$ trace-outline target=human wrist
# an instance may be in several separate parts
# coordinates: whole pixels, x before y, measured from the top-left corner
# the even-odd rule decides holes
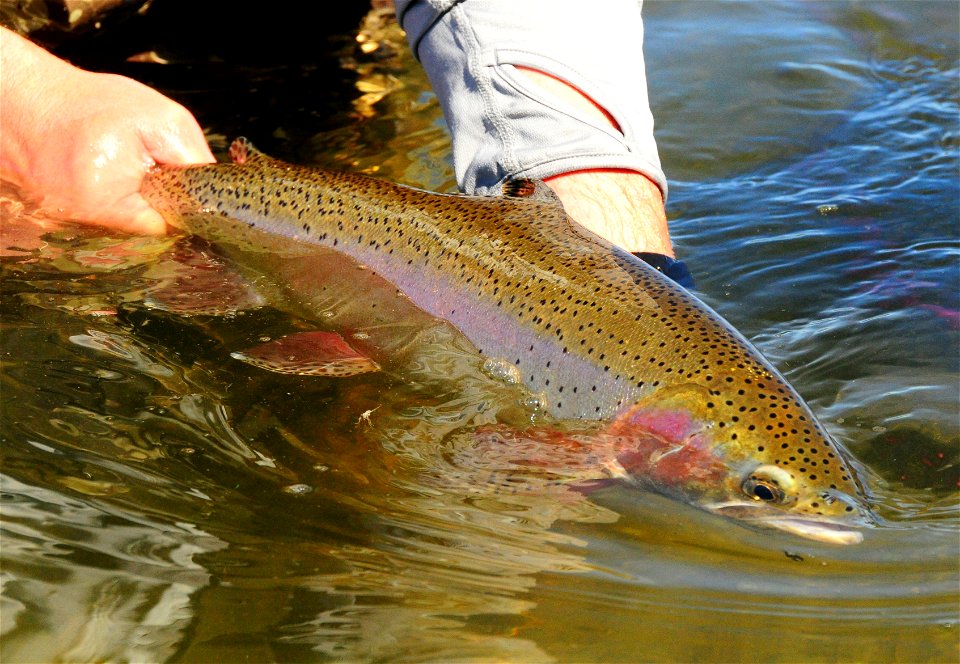
[[[669,234],[662,195],[656,184],[639,172],[616,169],[596,169],[561,174],[546,178],[546,182],[562,201],[569,216],[589,230],[628,251],[660,253],[671,258],[675,255]]]

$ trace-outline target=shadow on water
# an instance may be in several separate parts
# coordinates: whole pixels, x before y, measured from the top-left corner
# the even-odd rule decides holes
[[[90,228],[50,225],[3,191],[2,380],[3,563],[0,617],[4,661],[548,661],[805,660],[951,661],[957,659],[957,424],[958,196],[956,37],[957,9],[952,3],[683,3],[647,3],[647,61],[664,160],[672,174],[671,213],[680,250],[693,266],[704,296],[772,358],[870,472],[872,494],[885,522],[859,546],[838,548],[748,528],[623,485],[578,491],[583,462],[536,442],[507,454],[475,433],[497,421],[519,424],[538,416],[516,402],[516,392],[484,374],[448,327],[428,324],[350,265],[329,261],[274,266],[315,278],[331,315],[311,320],[260,278],[267,306],[215,308],[243,297],[221,281],[203,314],[158,303],[200,272],[199,248],[180,239],[112,237]],[[362,170],[437,190],[453,185],[440,113],[394,27],[368,17],[364,33],[384,50],[363,54],[351,39],[359,15],[330,39],[336,57],[315,55],[301,67],[240,48],[180,46],[131,30],[96,52],[101,65],[146,79],[195,107],[216,148],[235,133],[245,133],[268,150],[297,161]],[[267,338],[320,326],[392,339],[403,365],[343,380],[266,374],[229,356]],[[170,56],[172,65],[124,64],[121,59],[146,49]],[[391,314],[369,317],[371,303]]]

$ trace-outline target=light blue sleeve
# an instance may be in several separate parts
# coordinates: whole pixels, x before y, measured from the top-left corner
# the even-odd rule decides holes
[[[597,168],[620,168],[639,171],[658,184],[665,196],[667,187],[653,134],[653,119],[649,106],[642,48],[643,34],[640,0],[396,0],[397,15],[415,55],[425,68],[440,102],[452,134],[456,180],[466,193],[496,194],[505,178],[541,178],[577,170]],[[515,66],[525,66],[552,75],[580,90],[611,115],[621,131],[599,124],[520,75]]]

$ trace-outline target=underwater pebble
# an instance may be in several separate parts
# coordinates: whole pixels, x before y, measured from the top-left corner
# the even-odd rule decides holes
[[[313,491],[313,487],[307,484],[301,483],[289,485],[283,488],[283,491],[289,494],[296,495],[305,495],[310,493]]]

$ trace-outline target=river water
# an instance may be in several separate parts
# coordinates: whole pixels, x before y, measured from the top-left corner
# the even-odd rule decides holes
[[[93,228],[48,223],[3,192],[2,346],[0,648],[3,661],[572,661],[958,661],[960,521],[957,508],[960,389],[960,153],[958,43],[960,8],[955,2],[725,2],[647,2],[645,9],[647,67],[661,153],[671,186],[668,210],[677,248],[695,273],[700,294],[772,359],[862,465],[881,523],[857,546],[837,547],[749,529],[664,498],[615,485],[585,495],[533,477],[474,444],[467,433],[502,396],[463,366],[455,349],[437,352],[404,374],[369,374],[341,380],[267,374],[230,359],[230,352],[288,331],[317,325],[270,307],[223,315],[183,316],[150,304],[183,266],[171,258],[182,239],[117,237]],[[436,191],[453,189],[448,142],[437,103],[390,21],[371,15],[359,43],[349,33],[331,42],[335,59],[295,65],[200,57],[168,47],[169,65],[115,62],[114,69],[152,83],[194,108],[216,150],[240,131],[273,154],[303,163],[361,170]],[[330,283],[354,282],[350,274],[334,274]]]

